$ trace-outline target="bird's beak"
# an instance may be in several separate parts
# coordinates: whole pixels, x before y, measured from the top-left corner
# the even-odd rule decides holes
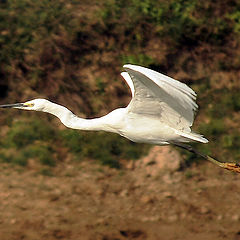
[[[8,104],[0,105],[0,108],[21,108],[19,109],[27,107],[30,107],[34,104],[26,103],[16,103],[14,104]]]

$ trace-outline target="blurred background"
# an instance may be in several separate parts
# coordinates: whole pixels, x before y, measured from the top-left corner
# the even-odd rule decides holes
[[[130,63],[145,66],[170,76],[190,86],[198,95],[199,110],[193,129],[209,139],[209,144],[196,144],[196,148],[221,160],[226,161],[238,162],[240,157],[240,44],[240,2],[236,0],[205,1],[189,0],[108,0],[104,1],[50,0],[0,0],[0,104],[22,102],[36,98],[45,98],[65,106],[81,117],[88,118],[99,117],[118,107],[126,107],[131,98],[130,91],[120,76],[123,64]],[[2,172],[1,181],[3,191],[0,195],[3,215],[0,219],[0,239],[184,239],[240,239],[240,215],[237,211],[239,199],[239,177],[202,161],[193,154],[169,148],[165,150],[142,144],[136,144],[114,134],[67,130],[55,117],[42,113],[13,110],[0,110],[0,160]],[[172,169],[155,171],[157,156],[163,160],[179,159]],[[51,211],[45,210],[53,203]],[[169,211],[173,204],[177,207]],[[23,226],[30,226],[26,231]],[[135,206],[137,199],[140,204]],[[83,221],[83,215],[87,220]],[[178,224],[181,219],[182,225]]]

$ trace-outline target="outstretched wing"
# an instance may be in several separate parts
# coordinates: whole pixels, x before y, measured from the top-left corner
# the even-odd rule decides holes
[[[127,108],[129,112],[141,115],[147,115],[153,118],[159,118],[159,120],[169,126],[182,131],[191,132],[190,128],[192,125],[194,118],[194,112],[198,107],[195,102],[196,98],[196,93],[185,84],[157,72],[144,67],[128,64],[123,66],[127,72],[122,73],[122,75],[130,87],[133,97]]]

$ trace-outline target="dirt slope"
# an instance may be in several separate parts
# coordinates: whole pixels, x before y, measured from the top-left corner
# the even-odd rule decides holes
[[[87,162],[80,164],[60,165],[53,169],[53,176],[49,177],[38,174],[35,168],[25,170],[17,168],[14,170],[8,166],[1,166],[0,185],[1,190],[0,195],[0,240],[17,240],[21,239],[30,240],[46,239],[91,240],[106,240],[145,239],[153,240],[200,239],[231,239],[235,240],[240,239],[240,220],[239,203],[240,181],[239,176],[221,169],[209,163],[204,162],[196,167],[192,166],[187,172],[177,171],[173,168],[159,168],[160,164],[154,160],[154,154],[150,153],[149,160],[144,159],[135,165],[128,164],[129,169],[119,171]],[[161,159],[169,159],[172,155],[177,160],[177,155],[165,148]],[[152,149],[161,157],[160,147]]]

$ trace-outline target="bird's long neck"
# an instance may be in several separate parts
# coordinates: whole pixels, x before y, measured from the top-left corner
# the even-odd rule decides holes
[[[90,130],[97,131],[102,130],[112,132],[116,132],[114,128],[113,128],[109,125],[107,120],[107,116],[102,117],[93,119],[85,119],[78,117],[65,107],[54,103],[52,103],[46,108],[48,109],[43,109],[43,112],[47,112],[59,118],[62,123],[67,127],[74,129],[85,130]]]

